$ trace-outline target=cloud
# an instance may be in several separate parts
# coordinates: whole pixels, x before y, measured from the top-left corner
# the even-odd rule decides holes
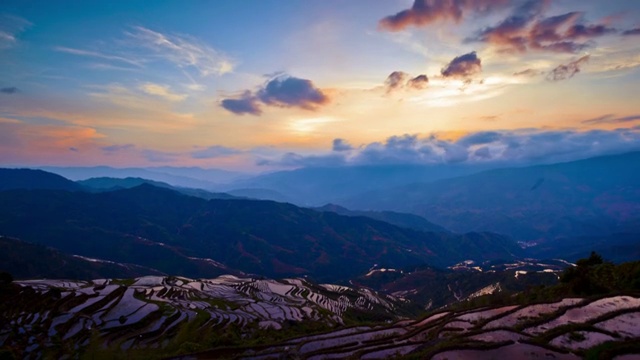
[[[540,70],[530,69],[530,68],[522,71],[516,72],[512,75],[516,76],[535,77],[541,75],[542,75],[546,72]]]
[[[510,52],[525,52],[531,50],[570,53],[575,53],[592,45],[588,40],[615,32],[616,30],[603,24],[585,24],[582,12],[572,12],[544,18],[543,14],[550,2],[537,0],[529,0],[514,10],[510,16],[495,26],[480,30],[476,36],[466,40],[484,42],[499,47],[501,51]]]
[[[407,73],[400,71],[394,71],[389,75],[385,81],[385,83],[388,92],[403,87],[406,80],[409,75]]]
[[[259,99],[249,91],[245,91],[241,96],[237,98],[223,99],[221,102],[221,106],[227,110],[236,114],[240,115],[247,114],[256,115],[260,115],[262,112],[259,105]]]
[[[84,50],[80,49],[66,47],[58,46],[53,48],[55,51],[62,52],[74,55],[81,56],[98,58],[100,59],[126,63],[138,67],[143,67],[144,61],[139,57],[128,56],[122,55],[116,55],[108,54],[97,51]],[[123,68],[129,70],[131,68]],[[106,65],[102,65],[103,67]]]
[[[289,76],[279,76],[267,82],[264,88],[259,91],[257,95],[264,104],[286,107],[298,107],[306,109],[313,109],[318,106],[328,103],[330,99],[320,89],[316,88],[310,80],[297,78]]]
[[[581,70],[580,67],[582,64],[588,61],[590,57],[588,54],[576,60],[566,64],[562,64],[553,69],[547,76],[547,80],[552,81],[559,81],[569,79],[571,78]]]
[[[122,145],[114,145],[104,146],[100,148],[105,154],[109,155],[117,153],[123,151],[130,150],[135,148],[135,144],[124,144]]]
[[[441,70],[441,74],[445,77],[462,78],[466,78],[475,74],[481,72],[482,68],[481,61],[477,56],[476,51],[470,53],[459,56],[454,58],[446,67]]]
[[[260,103],[271,106],[283,107],[287,108],[294,107],[310,110],[314,110],[330,101],[329,97],[320,89],[316,87],[310,80],[298,78],[286,75],[279,75],[269,80],[260,88],[254,92],[246,91],[240,96],[236,98],[223,99],[221,102],[222,107],[232,112],[240,115],[244,114],[261,115]]]
[[[501,135],[500,133],[493,131],[486,132],[479,132],[470,134],[465,136],[461,138],[457,141],[458,144],[466,146],[477,145],[481,145],[491,143],[496,141],[500,139]]]
[[[291,167],[320,166],[387,165],[430,165],[460,163],[465,164],[486,163],[490,162],[503,166],[547,162],[568,161],[606,154],[612,154],[640,150],[640,126],[630,128],[607,131],[603,130],[579,131],[572,130],[562,131],[549,131],[538,129],[524,129],[471,133],[457,140],[442,139],[436,134],[423,137],[416,134],[407,134],[390,137],[383,141],[366,144],[348,152],[306,155],[288,153],[275,160],[258,160],[259,165],[275,165]],[[640,118],[636,115],[625,118]]]
[[[241,153],[239,150],[227,147],[221,146],[212,146],[204,149],[193,151],[190,156],[195,159],[209,159],[214,158],[225,157]]]
[[[76,147],[69,147],[69,149],[68,147],[69,151],[74,152],[79,152],[79,149]]]
[[[409,89],[422,90],[428,86],[429,80],[427,76],[423,74],[417,76],[412,78],[409,74],[401,71],[394,71],[389,75],[385,81],[385,85],[387,89],[387,93],[397,90],[404,89]]]
[[[235,66],[235,62],[223,53],[204,43],[194,38],[188,36],[172,34],[165,34],[139,26],[135,26],[127,35],[133,40],[135,45],[149,50],[161,58],[166,60],[182,68],[195,68],[202,76],[217,75],[221,75],[227,73],[232,72]]]
[[[261,166],[272,166],[295,167],[332,167],[343,166],[346,164],[345,157],[339,154],[319,155],[303,155],[291,152],[285,154],[278,159],[259,159],[256,161],[256,165]]]
[[[638,28],[636,28],[624,31],[622,34],[626,36],[640,35],[640,27]]]
[[[582,121],[581,123],[586,124],[613,124],[622,123],[640,120],[640,114],[638,114],[622,117],[618,117],[613,114],[608,114],[599,117]]]
[[[333,140],[332,145],[332,151],[338,152],[347,151],[353,150],[353,146],[350,144],[345,140],[340,138],[337,138]]]
[[[7,94],[14,94],[19,92],[19,89],[16,87],[3,87],[5,88],[0,88],[0,93]]]
[[[438,21],[447,21],[460,22],[466,13],[478,12],[485,13],[493,9],[508,5],[509,0],[415,0],[412,7],[382,19],[379,23],[379,27],[384,30],[393,31],[399,31],[411,26],[419,27],[429,25]]]
[[[141,153],[145,159],[151,162],[158,162],[162,163],[174,161],[180,154],[175,153],[146,149],[141,151]]]
[[[421,74],[409,80],[407,84],[410,88],[412,88],[420,90],[426,88],[429,82],[429,80],[427,76],[423,74]]]
[[[12,48],[18,44],[18,35],[24,31],[33,24],[32,23],[20,17],[11,15],[4,14],[0,14],[0,50]]]
[[[151,83],[147,83],[140,85],[139,89],[148,94],[160,97],[171,102],[179,102],[185,99],[188,96],[184,94],[179,94],[171,92],[170,88],[167,86]]]
[[[222,52],[199,40],[190,36],[174,34],[165,34],[142,27],[136,26],[125,32],[126,38],[114,41],[106,46],[102,45],[99,49],[83,49],[61,46],[54,47],[55,51],[62,52],[74,55],[105,60],[112,62],[129,64],[135,67],[129,68],[108,64],[98,64],[97,68],[102,69],[131,70],[144,67],[151,63],[160,62],[168,62],[183,70],[188,69],[195,70],[200,76],[221,75],[234,71],[235,61]],[[96,64],[91,65],[96,68]],[[184,74],[190,78],[189,74]]]

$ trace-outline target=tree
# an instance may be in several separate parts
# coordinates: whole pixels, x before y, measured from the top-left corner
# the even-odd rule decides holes
[[[10,273],[2,271],[1,273],[0,271],[0,284],[10,284],[14,279],[12,275]]]

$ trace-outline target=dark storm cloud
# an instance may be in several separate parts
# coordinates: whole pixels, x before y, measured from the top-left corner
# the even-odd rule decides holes
[[[482,68],[481,61],[477,56],[476,51],[470,53],[459,56],[453,59],[446,67],[441,70],[441,74],[445,77],[464,78],[471,76],[477,73],[481,72]]]
[[[590,56],[586,55],[576,60],[566,64],[562,64],[553,69],[547,76],[547,80],[552,81],[560,81],[572,78],[576,74],[581,70],[580,68],[582,64],[588,61]]]
[[[332,150],[337,152],[348,151],[353,150],[353,146],[350,144],[345,140],[340,138],[337,138],[333,140],[332,145]]]
[[[254,92],[246,91],[240,96],[236,98],[223,99],[220,106],[236,114],[242,115],[243,114],[260,115],[262,112],[260,107],[260,103],[270,106],[287,107],[296,107],[309,110],[314,110],[330,101],[329,97],[320,89],[316,87],[310,80],[285,75],[281,75],[267,81],[261,88]]]
[[[389,31],[400,31],[407,27],[412,26],[420,27],[428,25],[438,21],[447,20],[457,22],[461,21],[463,17],[466,13],[479,12],[486,12],[493,9],[510,4],[508,0],[415,0],[411,8],[383,18],[379,23],[380,28]]]

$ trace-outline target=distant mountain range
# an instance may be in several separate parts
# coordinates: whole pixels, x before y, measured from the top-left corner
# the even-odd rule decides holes
[[[205,169],[194,167],[168,167],[128,168],[115,168],[106,166],[86,167],[57,167],[45,166],[38,169],[58,174],[74,181],[103,177],[118,178],[142,178],[155,181],[168,183],[173,186],[181,187],[198,188],[209,190],[213,189],[219,184],[224,184],[248,177],[247,174],[216,169]]]
[[[309,209],[285,203],[252,200],[200,189],[177,187],[161,181],[141,178],[93,178],[76,182],[39,170],[0,168],[0,234],[55,248],[65,253],[146,267],[162,273],[199,277],[217,276],[224,273],[249,273],[274,277],[307,275],[323,281],[344,281],[363,274],[373,267],[403,268],[427,264],[443,267],[465,260],[507,260],[524,256],[575,260],[596,250],[615,262],[637,259],[640,228],[640,152],[549,165],[493,170],[465,176],[368,192],[344,198],[340,203]],[[366,174],[390,179],[399,179],[404,171],[427,171],[411,167],[383,176],[380,168],[344,169],[358,180]],[[282,188],[301,179],[322,175],[320,168],[271,175],[266,178],[286,180]],[[335,193],[355,191],[356,185],[347,177],[333,180],[335,185],[345,181],[349,189],[337,189]],[[252,195],[286,196],[274,190],[262,189]],[[319,178],[308,190],[313,190],[330,184]],[[251,188],[233,194],[251,195]],[[326,174],[340,174],[336,168]]]
[[[429,232],[449,232],[447,229],[435,224],[420,216],[414,214],[394,212],[392,211],[353,211],[334,204],[328,204],[324,206],[313,209],[319,211],[333,212],[341,215],[354,217],[358,216],[371,218],[392,224],[398,226],[415,230]]]
[[[0,191],[19,189],[45,189],[56,190],[79,191],[83,190],[82,186],[59,175],[40,170],[28,169],[4,169],[0,168]]]
[[[157,270],[132,264],[124,264],[84,257],[65,254],[55,249],[36,244],[26,242],[16,239],[0,236],[0,270],[11,271],[12,276],[18,279],[49,278],[74,279],[85,280],[104,277],[125,278],[146,275],[161,275],[162,273]]]
[[[439,266],[446,266],[464,260],[508,259],[522,254],[519,246],[507,237],[488,233],[453,234],[416,231],[365,217],[342,216],[332,212],[320,212],[273,201],[204,199],[184,195],[172,190],[143,184],[135,188],[99,193],[75,192],[52,190],[14,190],[0,192],[0,234],[56,248],[68,253],[154,268],[160,272],[190,276],[216,276],[222,273],[236,271],[275,277],[308,275],[323,281],[345,280],[365,272],[374,265],[396,267],[428,263]]]
[[[339,204],[351,209],[374,210],[390,210],[417,214],[456,232],[479,231],[491,231],[509,235],[520,241],[547,241],[566,237],[589,236],[606,236],[616,233],[640,233],[640,152],[606,156],[559,164],[492,170],[462,177],[368,192],[340,200]]]

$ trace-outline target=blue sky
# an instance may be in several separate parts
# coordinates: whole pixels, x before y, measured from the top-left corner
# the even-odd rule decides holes
[[[0,3],[0,165],[89,165],[136,166],[159,165],[216,167],[252,171],[312,165],[342,165],[370,163],[515,162],[551,161],[639,149],[640,108],[637,95],[640,90],[640,3],[629,1],[404,0],[392,1],[106,1],[7,1]]]

